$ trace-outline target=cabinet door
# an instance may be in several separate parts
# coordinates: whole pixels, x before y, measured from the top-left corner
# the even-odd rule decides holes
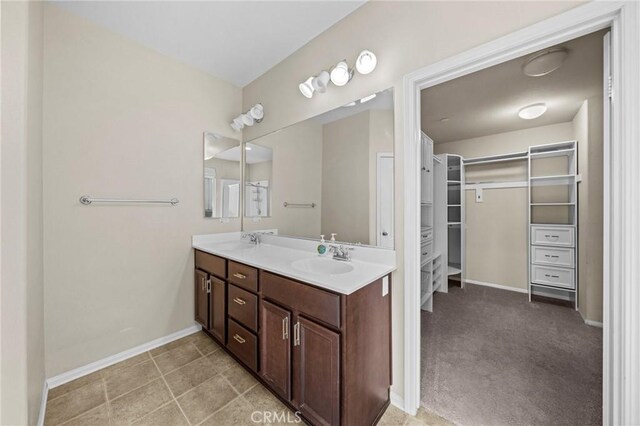
[[[260,343],[261,347],[260,356],[261,362],[260,367],[262,376],[274,391],[287,400],[290,400],[291,394],[291,357],[290,334],[290,324],[291,316],[290,312],[264,300],[261,311],[261,334]]]
[[[210,328],[207,329],[223,343],[226,343],[225,338],[225,328],[226,311],[225,307],[226,295],[226,286],[225,282],[215,277],[211,276],[210,292],[209,297],[210,302],[209,319]]]
[[[314,424],[321,425],[339,425],[340,421],[339,409],[340,405],[340,334],[299,316],[294,329],[294,363],[295,403],[299,411]]]
[[[195,321],[201,324],[204,328],[209,329],[208,319],[209,320],[208,310],[209,306],[209,299],[207,289],[207,284],[208,274],[200,270],[196,269],[195,272],[195,285],[194,289],[195,303]]]

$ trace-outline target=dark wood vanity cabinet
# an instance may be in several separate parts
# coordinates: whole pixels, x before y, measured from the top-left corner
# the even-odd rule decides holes
[[[209,329],[209,305],[208,282],[208,275],[206,272],[196,269],[195,272],[195,285],[194,289],[195,297],[195,321],[201,324],[205,329]]]
[[[391,384],[391,307],[390,283],[385,284],[379,279],[348,295],[339,294],[253,267],[196,250],[196,320],[275,394],[312,425],[371,425],[377,422],[389,403],[389,391]],[[204,315],[202,279],[211,280],[211,290],[208,297],[208,316]]]

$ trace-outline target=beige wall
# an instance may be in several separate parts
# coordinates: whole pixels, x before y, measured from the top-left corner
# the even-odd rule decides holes
[[[311,120],[291,126],[278,132],[267,135],[251,142],[260,145],[273,148],[271,192],[271,216],[259,220],[248,218],[244,218],[244,230],[277,229],[280,234],[300,237],[319,238],[321,225],[321,208],[285,208],[282,203],[313,203],[320,204],[321,199],[322,175],[322,126]]]
[[[44,195],[46,371],[49,377],[103,358],[193,325],[193,262],[191,235],[240,230],[240,219],[225,224],[203,217],[202,133],[206,130],[230,137],[236,136],[227,124],[241,109],[240,89],[76,17],[50,4],[45,4],[44,133]],[[163,205],[81,205],[77,199],[84,194],[100,197],[178,198],[181,202],[175,207]]]
[[[43,277],[42,142],[43,17],[43,4],[38,2],[1,2],[2,74],[2,105],[1,190],[0,229],[2,245],[0,264],[1,294],[0,319],[2,339],[0,373],[0,423],[4,425],[37,424],[45,372]]]
[[[527,219],[528,200],[526,188],[511,188],[509,189],[488,189],[483,191],[483,203],[476,203],[474,191],[466,191],[466,266],[468,279],[527,290]],[[572,122],[558,124],[445,143],[435,143],[434,150],[435,154],[447,153],[458,154],[468,158],[522,151],[526,151],[530,145],[537,145],[574,139]],[[482,181],[527,181],[527,161],[518,161],[486,165],[470,166],[466,168],[465,178],[467,182]]]
[[[373,1],[366,4],[314,39],[243,89],[243,106],[247,108],[260,101],[268,112],[261,124],[245,130],[245,141],[330,110],[367,95],[394,86],[396,107],[394,119],[395,137],[395,171],[403,170],[402,160],[404,143],[402,139],[402,77],[406,74],[560,13],[577,6],[581,2],[548,1],[520,2],[427,2]],[[399,269],[393,274],[393,392],[400,396],[404,394],[404,375],[403,273],[403,173],[395,173],[395,244]],[[345,58],[352,62],[363,47],[374,51],[378,58],[378,68],[368,76],[356,75],[350,83],[343,87],[330,87],[326,94],[308,100],[299,93],[298,83]]]
[[[337,241],[358,242],[369,245],[369,136],[370,114],[368,110],[363,112],[323,125],[322,175],[321,233],[328,237],[332,233],[337,233]]]

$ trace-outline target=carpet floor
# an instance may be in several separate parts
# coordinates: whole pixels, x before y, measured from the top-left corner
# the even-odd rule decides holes
[[[526,294],[467,284],[464,288],[450,287],[448,294],[438,292],[434,296],[434,313],[422,312],[421,366],[421,403],[427,409],[457,424],[464,425],[591,425],[602,424],[602,330],[585,324],[578,312],[570,308],[539,302],[530,303]]]

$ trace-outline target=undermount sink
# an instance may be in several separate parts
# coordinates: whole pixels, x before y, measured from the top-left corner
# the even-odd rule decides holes
[[[317,258],[309,258],[297,260],[291,263],[292,268],[296,269],[302,272],[304,272],[325,275],[338,275],[348,273],[354,270],[353,265],[343,262],[327,258],[315,257]]]
[[[220,243],[215,246],[221,250],[241,250],[255,248],[256,244],[251,243],[242,241],[228,241],[230,242]]]

